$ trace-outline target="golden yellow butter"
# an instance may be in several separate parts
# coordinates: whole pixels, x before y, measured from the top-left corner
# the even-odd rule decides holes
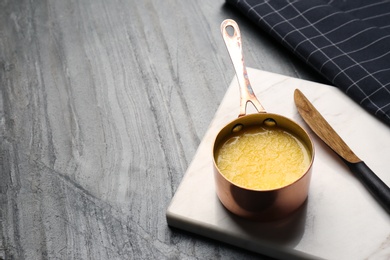
[[[246,128],[231,136],[221,145],[217,151],[216,157],[216,163],[221,173],[229,180],[239,186],[251,189],[260,190],[267,190],[279,188],[290,184],[297,180],[306,172],[310,164],[310,152],[301,140],[283,129],[276,127],[256,126]]]

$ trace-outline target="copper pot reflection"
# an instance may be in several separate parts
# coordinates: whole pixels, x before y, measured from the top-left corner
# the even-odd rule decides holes
[[[314,148],[313,143],[310,137],[304,129],[292,120],[280,115],[276,114],[267,113],[258,100],[255,95],[250,84],[243,58],[240,32],[238,26],[235,21],[228,19],[221,24],[221,31],[226,45],[235,69],[240,88],[240,110],[239,117],[222,128],[216,137],[213,147],[213,164],[216,189],[217,194],[222,204],[231,212],[241,217],[258,220],[276,220],[287,216],[298,209],[306,200],[308,193],[314,156]],[[277,125],[278,128],[282,128],[296,136],[307,146],[310,156],[310,164],[306,171],[301,177],[290,184],[277,189],[267,190],[255,190],[241,187],[227,179],[220,171],[216,163],[216,152],[229,135],[247,127],[260,126],[262,125]],[[258,112],[254,114],[246,114],[246,106],[248,102],[252,103]]]

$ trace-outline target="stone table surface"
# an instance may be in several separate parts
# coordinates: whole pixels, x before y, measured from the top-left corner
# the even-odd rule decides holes
[[[190,163],[234,75],[234,71],[219,30],[220,23],[227,18],[235,19],[241,27],[246,64],[250,67],[316,82],[325,82],[322,78],[223,1],[189,0],[158,1],[154,0],[137,1],[127,0],[33,1],[0,1],[0,259],[264,259],[268,258],[229,245],[169,227],[166,221],[166,210]]]

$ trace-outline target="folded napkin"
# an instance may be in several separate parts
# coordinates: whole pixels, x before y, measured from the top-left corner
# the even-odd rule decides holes
[[[227,0],[265,31],[274,37],[286,47],[367,110],[390,126],[390,1],[379,1],[347,0],[341,1],[301,0],[294,1],[280,0]]]

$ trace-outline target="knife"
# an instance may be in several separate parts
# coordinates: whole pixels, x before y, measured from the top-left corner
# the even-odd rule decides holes
[[[359,158],[354,153],[311,103],[303,94],[300,90],[296,89],[294,93],[294,100],[299,113],[304,120],[317,136],[329,146],[335,153],[339,155],[344,162],[354,174],[364,185],[373,196],[383,207],[390,215],[390,188]]]

